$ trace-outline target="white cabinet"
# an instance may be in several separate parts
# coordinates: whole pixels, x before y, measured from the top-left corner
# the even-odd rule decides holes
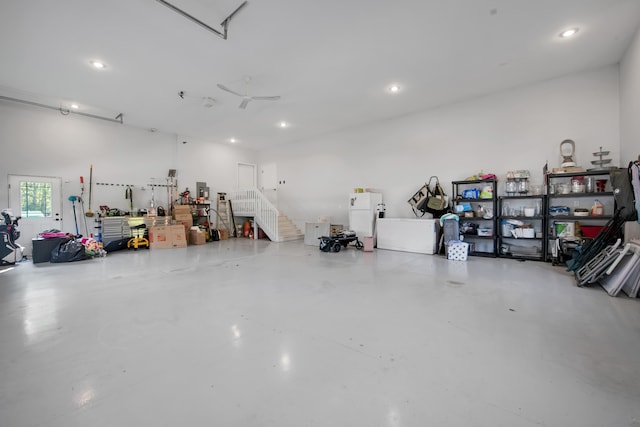
[[[382,193],[377,193],[366,192],[362,193],[351,193],[349,203],[349,230],[355,231],[357,237],[361,240],[365,237],[374,236],[374,227],[377,205],[382,203]]]
[[[343,226],[338,224],[332,224],[325,222],[319,222],[317,223],[305,223],[304,244],[306,245],[319,246],[320,243],[319,238],[325,236],[329,237],[335,235],[343,230]]]
[[[377,245],[378,249],[385,249],[426,254],[433,254],[437,252],[438,245],[439,225],[439,220],[435,219],[416,219],[394,218],[379,218],[377,221]]]
[[[330,223],[306,223],[305,225],[304,244],[306,245],[319,246],[319,238],[323,236],[330,236]]]

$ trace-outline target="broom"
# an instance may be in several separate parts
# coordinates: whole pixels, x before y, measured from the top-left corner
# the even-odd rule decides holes
[[[90,168],[89,191],[89,197],[88,208],[85,214],[88,217],[92,217],[95,215],[94,214],[91,209],[92,195],[92,174],[93,166],[91,163]]]

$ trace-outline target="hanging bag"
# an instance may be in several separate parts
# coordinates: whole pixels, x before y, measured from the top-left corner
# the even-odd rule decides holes
[[[408,202],[416,214],[417,216],[417,211],[425,212],[426,204],[428,200],[429,196],[431,196],[428,185],[426,184],[418,190]]]
[[[429,195],[427,203],[427,207],[431,210],[436,211],[442,211],[446,210],[448,203],[446,194],[443,189],[441,185],[437,176],[432,176],[429,180],[429,182],[427,186],[429,191]],[[435,182],[433,188],[431,184],[434,178]]]

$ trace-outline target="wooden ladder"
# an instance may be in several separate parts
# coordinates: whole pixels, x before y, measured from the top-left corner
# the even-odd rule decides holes
[[[233,212],[230,200],[227,200],[226,193],[222,192],[217,192],[217,208],[216,225],[216,229],[224,228],[228,230],[229,236],[237,237],[236,230],[235,221],[233,216]]]

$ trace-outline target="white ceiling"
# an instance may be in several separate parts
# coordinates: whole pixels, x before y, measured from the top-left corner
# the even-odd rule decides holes
[[[122,112],[127,125],[179,134],[181,138],[225,143],[233,136],[245,147],[257,149],[303,139],[354,126],[408,114],[471,97],[619,62],[640,23],[640,0],[251,0],[231,21],[226,41],[154,0],[9,0],[0,2],[0,94],[56,106],[78,102],[81,111],[112,117]],[[222,32],[220,24],[243,0],[167,0]],[[245,75],[253,77],[248,90],[251,95],[281,95],[280,101],[252,101],[245,111],[238,108],[241,99],[216,87],[217,82],[243,93]],[[581,28],[571,41],[558,38],[560,31],[570,27]],[[109,65],[103,72],[92,69],[88,63],[97,58]],[[399,83],[402,91],[392,96],[386,88],[392,83]],[[212,108],[202,106],[203,96],[216,99]],[[292,124],[287,130],[276,127],[282,119]],[[184,90],[185,100],[177,95]]]

